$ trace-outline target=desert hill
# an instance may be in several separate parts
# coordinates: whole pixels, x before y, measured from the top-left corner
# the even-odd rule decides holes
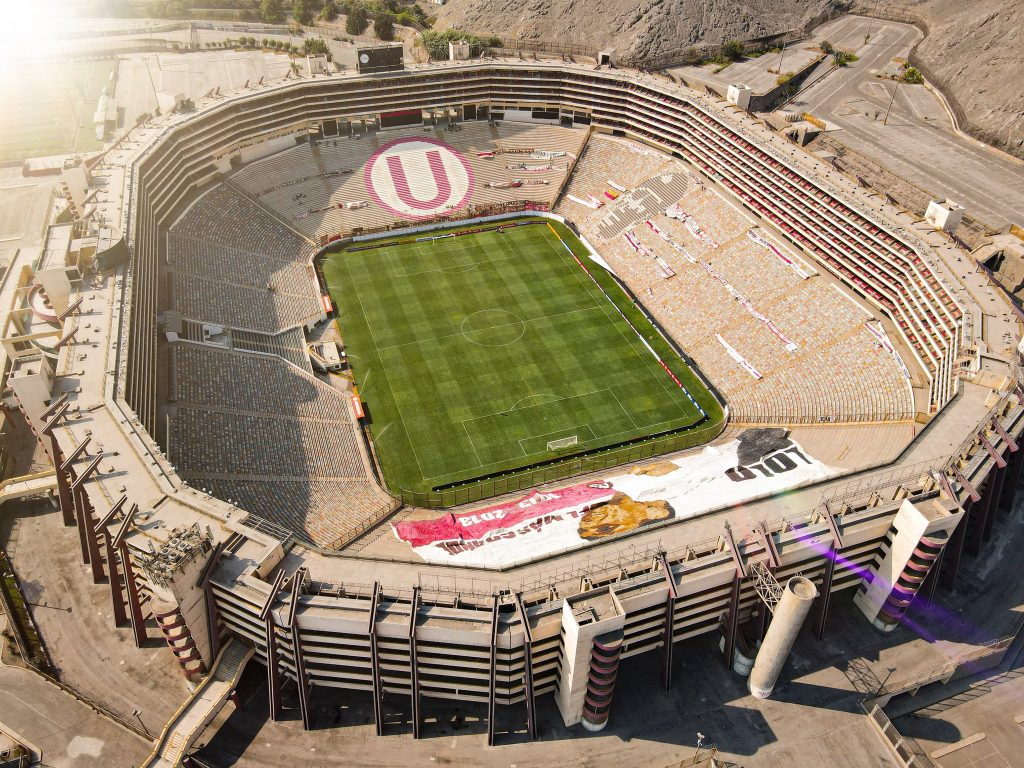
[[[1017,0],[906,0],[901,3],[849,2],[845,0],[642,0],[637,4],[615,0],[449,0],[444,6],[425,6],[437,19],[436,28],[454,27],[479,34],[586,45],[594,50],[614,46],[621,57],[648,57],[702,43],[715,44],[731,39],[749,39],[798,27],[848,7],[878,8],[913,15],[929,32],[916,52],[928,75],[960,108],[965,128],[981,138],[1024,158],[1024,90],[1020,86],[1024,73],[1024,2]]]

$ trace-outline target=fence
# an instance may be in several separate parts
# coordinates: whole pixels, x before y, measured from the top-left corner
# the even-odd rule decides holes
[[[945,684],[953,680],[971,676],[997,666],[1002,663],[1020,628],[1015,633],[990,642],[983,646],[958,656],[940,667],[935,668],[899,679],[881,686],[874,698],[891,697],[910,691],[915,691],[923,686],[938,682]]]
[[[456,487],[427,491],[402,491],[398,492],[403,503],[413,506],[432,508],[445,508],[475,502],[564,480],[576,476],[605,470],[622,465],[650,459],[657,456],[696,447],[718,436],[725,427],[725,419],[717,423],[694,431],[677,432],[586,455],[553,461],[547,464],[490,478],[479,479]]]
[[[935,764],[924,752],[915,740],[902,736],[882,709],[876,705],[869,705],[861,704],[864,710],[877,731],[887,743],[893,753],[905,768],[935,768]]]
[[[380,227],[356,228],[341,231],[334,235],[321,235],[317,245],[322,249],[340,242],[343,246],[349,239],[357,242],[390,235],[399,235],[445,228],[454,226],[463,221],[480,219],[485,220],[491,217],[508,217],[513,214],[545,213],[550,209],[547,203],[525,200],[516,200],[484,206],[471,206],[463,210],[450,212],[438,217],[429,224],[411,226],[409,221],[397,221]]]
[[[480,36],[486,41],[491,43],[500,41],[500,45],[487,45],[488,50],[494,53],[503,54],[542,53],[552,55],[595,58],[595,47],[585,45],[539,41],[515,40],[507,38],[488,36]]]

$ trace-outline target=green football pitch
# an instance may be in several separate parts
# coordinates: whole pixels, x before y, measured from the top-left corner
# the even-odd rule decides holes
[[[322,269],[338,314],[340,329],[370,424],[375,446],[388,485],[394,491],[425,491],[512,471],[542,462],[719,421],[723,415],[715,399],[606,272],[587,258],[585,248],[564,225],[545,222],[420,242],[410,238],[367,250],[334,252],[325,258]],[[701,411],[658,362],[654,349],[707,414]],[[594,279],[578,264],[562,242],[579,255]],[[634,328],[644,336],[651,348],[640,341]]]

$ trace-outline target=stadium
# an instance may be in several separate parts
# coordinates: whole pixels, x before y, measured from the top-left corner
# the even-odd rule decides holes
[[[566,725],[600,730],[615,714],[615,670],[631,655],[661,653],[661,687],[673,685],[673,648],[697,636],[720,637],[722,668],[750,674],[751,693],[768,697],[804,620],[819,640],[827,635],[830,603],[853,600],[868,626],[892,631],[914,600],[930,600],[955,584],[962,554],[983,551],[997,516],[1011,507],[1021,467],[1020,313],[983,271],[964,267],[952,242],[936,242],[916,218],[794,145],[736,106],[658,75],[565,61],[483,60],[290,80],[205,99],[194,110],[144,122],[87,170],[123,195],[120,224],[130,258],[124,268],[68,288],[42,279],[56,345],[10,380],[27,418],[53,458],[65,525],[78,527],[83,561],[138,645],[162,636],[189,680],[231,679],[250,657],[266,666],[270,717],[284,718],[292,700],[309,729],[315,688],[364,691],[382,735],[387,707],[403,707],[419,737],[422,701],[485,704],[490,744],[499,710],[537,736],[537,700],[550,695]],[[33,399],[29,384],[39,375],[75,379],[59,398]],[[104,364],[76,373],[84,356]]]

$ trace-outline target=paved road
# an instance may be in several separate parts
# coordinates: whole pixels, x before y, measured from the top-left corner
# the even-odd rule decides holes
[[[56,768],[113,768],[137,766],[148,754],[152,746],[129,731],[109,721],[87,706],[29,670],[0,664],[0,721],[43,752],[42,764]],[[5,626],[6,617],[0,616],[0,627]]]
[[[86,566],[81,565],[76,528],[61,525],[59,513],[44,505],[37,505],[21,514],[17,521],[17,542],[10,552],[38,626],[64,682],[99,701],[127,720],[137,708],[145,725],[152,731],[157,731],[188,695],[186,683],[173,657],[152,627],[149,631],[154,638],[141,649],[136,649],[127,628],[114,629],[108,586],[93,584]]]
[[[1010,768],[1020,765],[1020,756],[1024,751],[1024,731],[1021,724],[1024,719],[1024,672],[1019,667],[936,705],[921,715],[901,717],[896,724],[902,734],[913,736],[940,768]]]
[[[900,85],[885,126],[882,122],[895,88],[894,82],[877,78],[875,74],[895,69],[894,58],[905,58],[922,33],[913,26],[846,16],[820,28],[814,35],[820,39],[828,39],[837,47],[856,51],[861,59],[849,67],[833,72],[804,91],[789,106],[815,115],[839,127],[835,137],[854,149],[868,155],[897,174],[939,196],[945,196],[964,204],[970,214],[999,229],[1012,222],[1024,223],[1024,163],[956,133],[942,103],[923,86]],[[871,24],[871,41],[862,44]]]

